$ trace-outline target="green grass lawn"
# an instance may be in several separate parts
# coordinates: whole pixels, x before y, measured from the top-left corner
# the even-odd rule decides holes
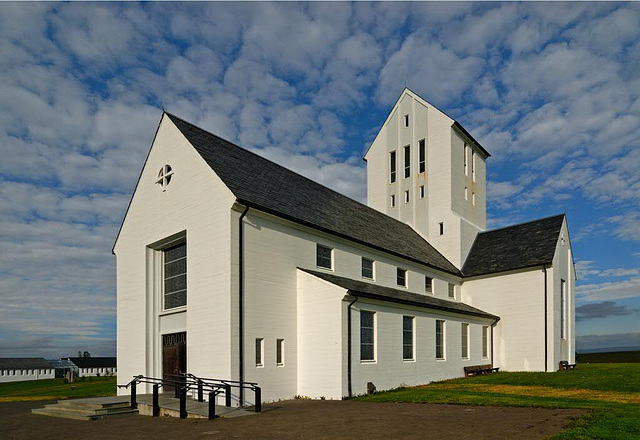
[[[576,420],[565,430],[552,438],[557,439],[640,439],[640,363],[619,363],[614,364],[580,364],[576,370],[562,371],[551,373],[502,372],[488,375],[444,381],[418,387],[404,388],[356,398],[360,401],[425,403],[559,408],[581,408],[591,410],[587,415]]]
[[[35,400],[46,400],[55,399],[78,398],[100,396],[108,396],[116,394],[116,377],[89,377],[82,378],[74,383],[66,384],[63,379],[52,379],[6,383],[0,384],[0,402]]]

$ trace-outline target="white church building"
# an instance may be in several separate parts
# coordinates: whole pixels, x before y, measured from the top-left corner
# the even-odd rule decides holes
[[[117,256],[117,370],[121,384],[138,374],[158,378],[177,372],[189,372],[196,376],[258,382],[265,402],[302,396],[335,399],[362,394],[372,387],[381,390],[464,376],[464,366],[491,364],[505,371],[556,371],[560,361],[575,362],[575,275],[566,217],[561,215],[486,231],[486,161],[490,155],[460,124],[405,88],[367,153],[367,205],[357,202],[168,113],[164,112],[112,252]],[[252,392],[240,403],[251,404]]]

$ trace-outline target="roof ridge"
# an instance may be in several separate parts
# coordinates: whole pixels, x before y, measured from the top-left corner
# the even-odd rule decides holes
[[[551,219],[557,217],[564,217],[566,216],[565,212],[560,214],[557,214],[549,216],[531,220],[529,220],[498,228],[488,230],[480,232],[476,235],[486,234],[487,233],[498,231],[528,224],[540,221]]]
[[[358,201],[324,185],[301,174],[262,156],[220,136],[213,133],[166,111],[163,112],[171,118],[179,119],[180,121],[232,145],[261,159],[272,163],[279,167],[284,169],[314,184],[322,187],[341,197],[345,198],[359,205],[376,214],[392,220],[398,224],[413,231],[418,237],[427,243],[439,254],[455,267],[456,267],[452,262],[423,237],[410,225]]]

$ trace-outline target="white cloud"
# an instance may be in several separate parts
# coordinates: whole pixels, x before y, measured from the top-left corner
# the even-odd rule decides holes
[[[579,285],[576,287],[577,297],[584,301],[601,301],[640,297],[640,277],[633,277],[626,280],[615,282],[609,282],[594,284]]]

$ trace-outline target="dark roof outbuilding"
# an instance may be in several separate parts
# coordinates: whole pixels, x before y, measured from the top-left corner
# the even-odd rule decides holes
[[[13,370],[42,369],[50,369],[52,368],[48,361],[43,358],[0,358],[0,370]]]
[[[68,359],[72,362],[79,368],[115,368],[117,363],[116,361],[117,357],[69,357]]]
[[[543,265],[551,263],[553,259],[560,232],[565,218],[564,213],[550,217],[479,233],[473,244],[462,270],[465,277],[477,276]]]

